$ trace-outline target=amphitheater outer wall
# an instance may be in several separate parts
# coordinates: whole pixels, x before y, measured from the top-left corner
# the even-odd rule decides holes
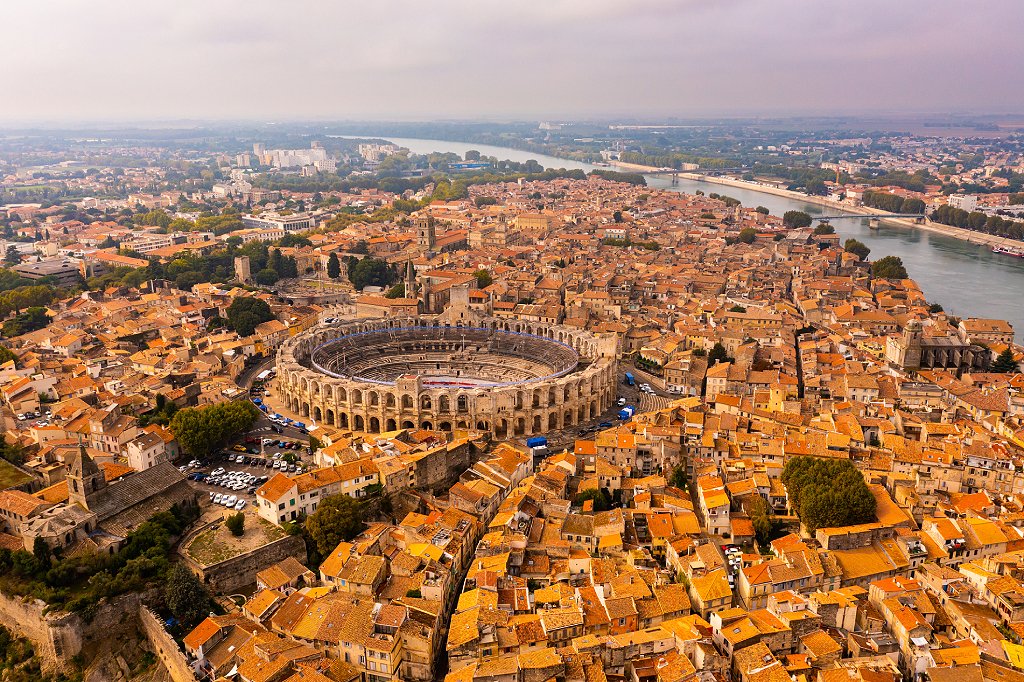
[[[595,420],[614,403],[617,383],[616,340],[614,335],[601,335],[557,325],[490,318],[473,323],[473,327],[534,335],[573,347],[582,360],[579,370],[556,378],[537,379],[502,386],[460,387],[425,386],[418,378],[400,377],[393,385],[355,379],[333,377],[303,364],[316,346],[344,334],[414,327],[446,327],[457,330],[459,325],[446,325],[427,315],[416,318],[382,318],[345,321],[328,325],[321,324],[284,342],[277,352],[277,394],[292,412],[331,427],[376,433],[408,428],[484,431],[498,438],[538,435]]]

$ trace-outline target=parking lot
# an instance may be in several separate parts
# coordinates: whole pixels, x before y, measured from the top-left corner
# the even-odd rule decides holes
[[[236,505],[240,500],[245,500],[244,511],[255,503],[255,490],[278,472],[294,475],[309,468],[308,442],[290,439],[278,434],[262,432],[253,432],[231,449],[220,452],[198,466],[187,466],[185,472],[193,486],[203,494],[207,502],[213,502],[218,493],[227,498],[234,496]],[[279,445],[281,441],[292,444],[298,444],[298,448]],[[274,440],[273,444],[264,444],[262,440]],[[241,452],[238,448],[244,448],[246,452]]]

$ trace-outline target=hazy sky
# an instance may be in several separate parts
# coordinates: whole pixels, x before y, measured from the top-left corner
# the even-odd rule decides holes
[[[272,120],[326,118],[342,119],[511,118],[528,119],[914,111],[1024,112],[1024,0],[633,0],[429,0],[170,0],[6,0],[0,4],[0,93],[0,121],[31,122],[191,118]]]

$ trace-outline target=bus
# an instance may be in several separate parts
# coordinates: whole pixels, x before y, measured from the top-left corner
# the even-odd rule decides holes
[[[635,379],[632,373],[626,371],[624,378],[625,383],[630,386],[635,386]]]

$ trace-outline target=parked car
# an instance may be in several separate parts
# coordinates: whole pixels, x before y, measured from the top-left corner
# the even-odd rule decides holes
[[[244,509],[247,503],[246,500],[242,499],[237,502],[234,506],[235,511],[240,511]]]

